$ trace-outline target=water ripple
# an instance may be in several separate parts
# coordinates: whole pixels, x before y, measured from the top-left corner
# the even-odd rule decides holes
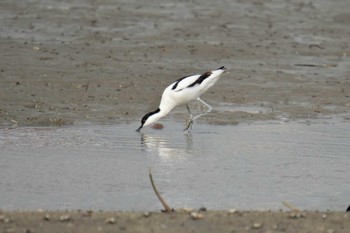
[[[306,209],[330,209],[343,210],[348,203],[350,192],[349,170],[350,162],[350,138],[349,123],[339,122],[312,124],[302,124],[297,122],[283,123],[259,123],[250,125],[244,124],[233,126],[194,125],[192,133],[182,133],[182,125],[176,122],[168,121],[164,130],[155,130],[146,127],[141,133],[134,132],[138,125],[90,126],[80,126],[57,128],[26,127],[0,130],[0,176],[5,177],[1,183],[0,205],[4,209],[88,209],[151,210],[160,207],[150,187],[147,173],[149,167],[153,167],[154,179],[168,201],[176,208],[187,206],[196,207],[205,206],[212,209],[238,208],[243,209],[281,209],[281,201],[287,200]]]

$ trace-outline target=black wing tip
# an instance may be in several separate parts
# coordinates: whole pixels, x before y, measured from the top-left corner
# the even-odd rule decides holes
[[[221,67],[216,70],[224,70],[228,69],[224,66],[221,66]]]

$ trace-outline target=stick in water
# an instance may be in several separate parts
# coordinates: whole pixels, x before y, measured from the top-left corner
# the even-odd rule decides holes
[[[158,191],[154,183],[151,171],[151,168],[149,168],[149,175],[152,186],[155,193],[159,200],[163,206],[165,210],[163,211],[166,212],[171,212],[174,210],[170,208],[161,196]]]
[[[282,204],[286,207],[295,212],[300,212],[300,209],[297,208],[293,206],[287,202],[286,201],[282,201]]]

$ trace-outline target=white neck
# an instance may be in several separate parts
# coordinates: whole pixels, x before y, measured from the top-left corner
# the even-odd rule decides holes
[[[168,114],[171,110],[172,109],[166,108],[164,109],[166,110],[162,110],[162,108],[160,108],[160,111],[150,116],[149,117],[145,123],[144,126],[147,126],[156,122]]]

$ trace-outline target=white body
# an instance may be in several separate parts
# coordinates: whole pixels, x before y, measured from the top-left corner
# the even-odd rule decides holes
[[[212,73],[200,83],[194,85],[190,87],[189,86],[195,82],[202,75],[195,75],[184,78],[180,81],[177,81],[168,86],[164,91],[162,95],[161,101],[159,107],[160,111],[159,112],[148,117],[146,121],[143,126],[147,126],[154,123],[160,119],[168,114],[171,110],[177,106],[184,105],[192,101],[197,99],[217,82],[221,75],[221,74],[225,72],[225,68],[215,70],[210,72]],[[176,83],[178,84],[174,90],[173,88]]]

